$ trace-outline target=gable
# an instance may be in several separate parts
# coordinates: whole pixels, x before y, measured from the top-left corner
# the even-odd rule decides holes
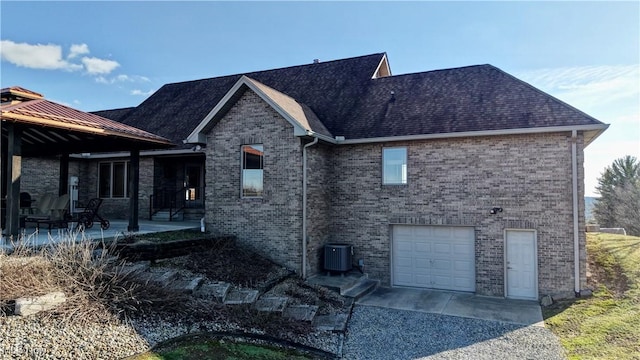
[[[297,101],[291,97],[246,76],[242,76],[238,81],[227,93],[222,99],[185,140],[189,143],[198,143],[202,144],[206,143],[206,133],[221,119],[246,91],[251,91],[263,100],[287,121],[293,128],[294,135],[299,136],[305,136],[313,133],[323,136],[331,137],[331,135],[309,107]]]

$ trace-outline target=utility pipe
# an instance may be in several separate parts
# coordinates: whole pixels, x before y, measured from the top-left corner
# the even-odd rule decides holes
[[[311,142],[303,146],[303,198],[302,211],[303,215],[302,224],[302,230],[303,234],[302,243],[302,279],[306,279],[307,275],[307,209],[307,148],[312,146],[318,143],[319,139],[318,137],[313,135],[312,133],[308,132],[308,135],[314,136],[314,140]]]
[[[579,224],[578,191],[578,182],[577,159],[577,131],[572,129],[572,135],[571,139],[572,145],[572,183],[573,205],[573,226],[574,248],[574,291],[576,297],[580,297],[580,263],[579,232]]]

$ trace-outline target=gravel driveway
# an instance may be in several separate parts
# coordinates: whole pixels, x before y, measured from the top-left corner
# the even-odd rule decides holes
[[[496,359],[543,359],[547,360],[566,359],[564,352],[557,338],[547,329],[536,326],[524,326],[484,320],[367,306],[355,306],[349,323],[343,350],[343,358],[352,360],[359,359]]]

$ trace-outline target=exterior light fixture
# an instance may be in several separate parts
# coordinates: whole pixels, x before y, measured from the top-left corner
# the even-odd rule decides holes
[[[500,213],[504,211],[503,210],[501,207],[494,207],[490,210],[490,214],[496,214],[500,212]]]

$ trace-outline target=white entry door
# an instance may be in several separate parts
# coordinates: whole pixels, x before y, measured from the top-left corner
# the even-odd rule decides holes
[[[532,230],[505,230],[506,244],[506,269],[505,273],[506,281],[506,297],[518,299],[528,299],[537,300],[538,295],[537,274],[537,249],[536,232]]]
[[[435,226],[401,225],[393,226],[392,268],[393,286],[418,287],[473,292],[475,290],[475,236],[474,227]]]

